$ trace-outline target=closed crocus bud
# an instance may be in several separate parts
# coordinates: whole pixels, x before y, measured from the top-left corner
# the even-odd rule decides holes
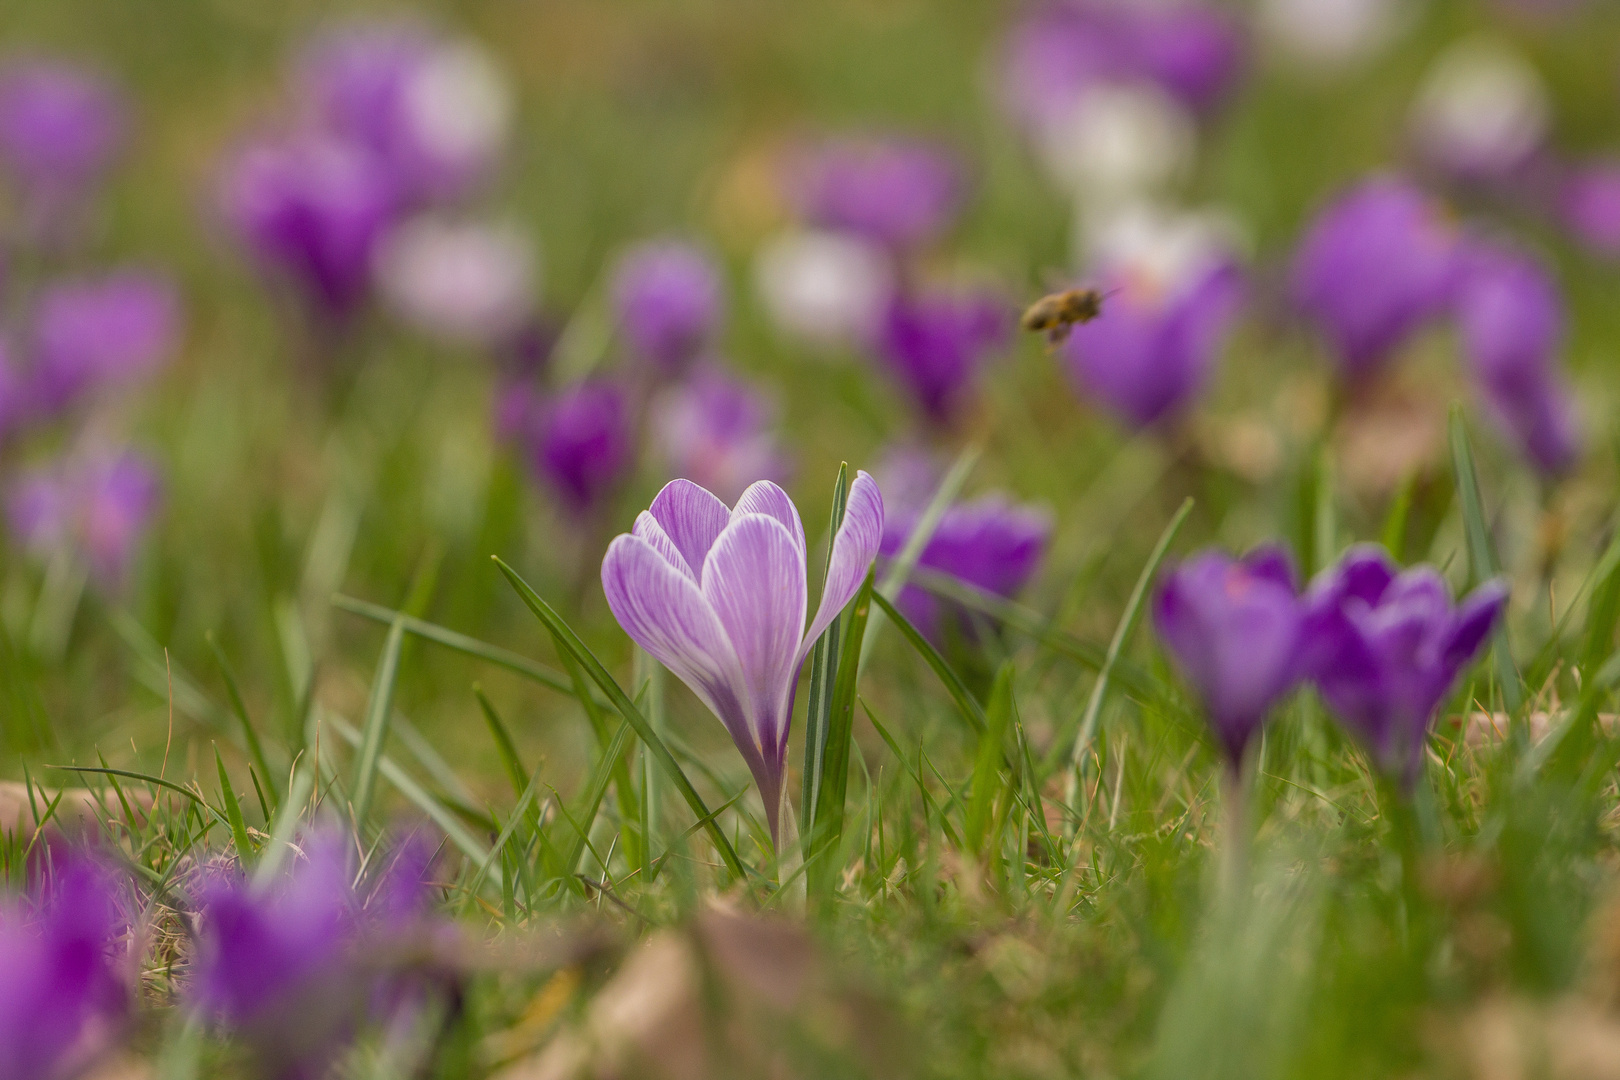
[[[1573,168],[1563,184],[1559,195],[1558,210],[1565,227],[1577,242],[1590,252],[1605,259],[1620,259],[1620,159],[1589,161]]]
[[[516,228],[485,223],[459,223],[424,217],[411,220],[389,233],[382,241],[377,252],[376,272],[379,292],[390,309],[404,321],[423,332],[450,343],[488,346],[505,341],[522,328],[532,312],[536,272],[531,248]]]
[[[1580,442],[1575,403],[1563,374],[1560,355],[1564,340],[1566,318],[1560,291],[1546,266],[1527,254],[1483,241],[1471,241],[1463,259],[1456,304],[1465,357],[1476,386],[1501,429],[1537,469],[1548,475],[1568,471],[1579,458]]]
[[[8,522],[18,539],[41,559],[48,559],[66,547],[75,550],[86,562],[97,583],[108,590],[122,585],[134,554],[160,504],[162,488],[158,473],[144,457],[132,452],[110,453],[94,450],[24,474],[10,492],[6,506]]]
[[[1483,651],[1506,606],[1509,591],[1500,581],[1483,584],[1454,608],[1447,584],[1432,567],[1422,566],[1402,571],[1379,546],[1365,545],[1354,548],[1313,583],[1308,599],[1306,668],[1327,703],[1348,730],[1367,747],[1380,768],[1411,787],[1421,770],[1427,737],[1437,711],[1463,671]]]
[[[66,62],[43,58],[17,58],[0,66],[0,165],[19,188],[28,214],[40,225],[49,225],[51,216],[72,208],[109,167],[125,143],[127,119],[124,103],[119,94],[99,76]]]
[[[1237,560],[1221,551],[1203,552],[1174,569],[1160,583],[1152,610],[1156,631],[1181,672],[1200,697],[1213,730],[1232,768],[1239,768],[1246,748],[1273,706],[1290,693],[1302,676],[1302,634],[1306,619],[1291,559],[1282,548],[1267,546]]]
[[[176,288],[165,275],[129,269],[96,277],[50,283],[37,295],[31,321],[31,382],[36,404],[45,411],[57,411],[97,388],[131,384],[151,375],[170,359],[177,346],[181,327],[180,304]]]
[[[1551,118],[1549,95],[1537,72],[1520,53],[1490,38],[1470,38],[1450,47],[1435,61],[1414,102],[1410,121],[1413,145],[1424,158],[1446,172],[1466,180],[1500,179],[1528,161],[1544,142]]]
[[[0,908],[0,1076],[8,1080],[64,1080],[81,1075],[120,1035],[129,1011],[130,993],[116,960],[126,921],[120,914],[117,889],[111,876],[93,863],[72,859],[60,861],[30,909],[8,905]]]
[[[621,387],[601,379],[570,387],[543,404],[537,419],[531,453],[536,472],[568,511],[581,515],[595,508],[623,482],[633,464],[633,437],[628,399]]]
[[[1457,236],[1437,206],[1421,191],[1398,177],[1381,176],[1365,181],[1335,201],[1309,227],[1297,251],[1292,272],[1292,292],[1298,308],[1318,327],[1347,381],[1361,379],[1379,370],[1414,332],[1446,311],[1455,276]]]
[[[261,267],[290,281],[321,316],[340,320],[352,314],[370,295],[377,243],[396,219],[400,203],[398,188],[373,154],[331,137],[302,135],[257,139],[239,148],[225,164],[218,195],[224,221]]]
[[[682,370],[706,350],[716,336],[723,313],[724,297],[719,273],[707,254],[697,247],[680,242],[656,241],[636,246],[622,257],[615,270],[611,289],[616,322],[630,350],[668,375]]]
[[[711,367],[697,372],[683,384],[667,392],[657,404],[653,418],[654,434],[671,475],[691,480],[726,501],[735,501],[754,480],[786,481],[789,465],[775,433],[776,411],[772,403],[752,387]]]
[[[989,495],[948,508],[918,557],[917,565],[949,576],[978,590],[1009,599],[1017,595],[1038,570],[1052,530],[1052,516],[1043,509],[1016,504],[1003,495]],[[911,623],[935,642],[943,640],[947,615],[956,618],[958,626],[970,634],[972,624],[966,613],[941,600],[922,587],[906,586],[895,602]],[[921,515],[920,508],[899,512],[886,520],[879,554],[895,559],[907,544]]]
[[[1258,18],[1262,33],[1272,47],[1304,75],[1337,75],[1360,61],[1367,60],[1394,36],[1401,12],[1400,0],[1260,0]]]
[[[849,232],[890,248],[911,248],[935,241],[953,225],[963,202],[965,182],[959,161],[944,147],[919,139],[896,136],[832,140],[792,158],[787,184],[788,193],[801,218],[812,227]]]
[[[979,288],[927,287],[909,294],[897,294],[890,303],[878,331],[875,348],[883,367],[906,389],[921,412],[935,424],[950,424],[973,396],[981,369],[1009,341],[1011,310],[998,292]]]
[[[783,331],[824,347],[849,346],[872,339],[894,290],[895,269],[888,250],[854,235],[824,231],[792,232],[778,238],[762,249],[755,264],[755,280],[760,297],[770,317]]]

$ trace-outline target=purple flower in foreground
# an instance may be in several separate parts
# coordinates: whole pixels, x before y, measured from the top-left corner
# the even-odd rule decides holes
[[[883,364],[908,391],[922,412],[934,423],[946,424],[955,418],[971,394],[982,366],[991,355],[1006,344],[1010,328],[1009,308],[998,294],[985,290],[935,289],[892,298],[877,335],[876,351]]]
[[[1037,571],[1053,527],[1050,514],[1038,508],[1016,505],[1003,496],[991,495],[949,507],[921,552],[917,565],[952,577],[978,589],[1007,599],[1016,595]],[[947,605],[922,587],[906,586],[897,597],[896,605],[919,630],[936,642],[942,640]],[[879,553],[890,559],[898,556],[911,536],[922,511],[913,510],[887,518]]]
[[[90,453],[68,459],[58,465],[24,474],[8,496],[6,508],[9,525],[24,545],[42,558],[48,558],[69,545],[85,559],[96,580],[105,588],[116,588],[123,582],[132,556],[161,500],[161,484],[153,467],[138,454],[126,452],[118,454]]]
[[[736,500],[753,480],[764,479],[780,482],[786,478],[787,462],[773,430],[775,410],[762,395],[747,384],[712,368],[696,372],[685,384],[668,392],[654,412],[655,433],[672,475],[691,480],[725,500]]]
[[[1244,300],[1244,282],[1236,265],[1222,261],[1168,289],[1122,276],[1105,301],[1099,318],[1073,329],[1061,352],[1081,392],[1094,397],[1126,424],[1140,430],[1181,414],[1206,385]]]
[[[612,293],[617,324],[631,350],[667,374],[679,372],[707,348],[718,328],[723,306],[722,287],[717,269],[702,250],[681,242],[655,241],[637,246],[620,259],[613,276]]]
[[[1574,400],[1563,377],[1559,355],[1565,332],[1565,312],[1557,285],[1545,266],[1527,254],[1483,242],[1469,244],[1457,292],[1457,313],[1466,360],[1478,388],[1501,427],[1538,469],[1552,475],[1569,470],[1579,457],[1580,443]]]
[[[124,103],[117,92],[97,76],[66,62],[40,58],[9,61],[0,72],[0,164],[22,189],[27,200],[70,205],[109,167],[125,142],[126,122]]]
[[[830,141],[790,161],[789,194],[801,217],[815,227],[854,233],[876,243],[899,248],[918,246],[936,239],[950,227],[961,207],[965,186],[960,164],[946,149],[922,139],[896,138],[850,138]]]
[[[1356,380],[1377,371],[1416,329],[1445,312],[1454,279],[1456,235],[1434,203],[1422,192],[1403,180],[1383,175],[1364,182],[1331,204],[1310,226],[1295,256],[1291,286],[1298,308],[1319,326],[1346,378]]]
[[[1181,671],[1202,699],[1208,719],[1232,767],[1237,768],[1252,737],[1257,733],[1273,705],[1290,693],[1302,676],[1302,634],[1306,618],[1291,559],[1281,548],[1267,545],[1238,560],[1220,551],[1207,551],[1180,565],[1162,580],[1154,601],[1154,623],[1158,634]]]
[[[40,292],[32,317],[32,386],[36,403],[45,410],[56,411],[98,387],[130,383],[149,376],[170,357],[177,345],[181,320],[179,299],[172,281],[161,275],[138,271],[119,271],[97,278],[55,282]]]
[[[671,481],[636,521],[632,533],[615,538],[603,559],[602,582],[609,606],[628,635],[680,678],[725,725],[750,769],[764,803],[774,842],[780,838],[779,814],[793,701],[800,669],[815,641],[857,592],[877,552],[883,529],[883,502],[875,481],[862,471],[851,485],[844,519],[833,541],[827,578],[817,612],[806,629],[808,601],[806,541],[799,514],[785,492],[766,480],[751,485],[731,510],[711,493],[686,480]]]
[[[15,908],[0,908],[0,1080],[55,1080],[78,1075],[111,1040],[127,1014],[130,996],[109,951],[123,929],[112,881],[99,867],[85,861],[61,863],[31,913]]]
[[[1620,159],[1586,163],[1574,169],[1564,182],[1559,201],[1559,211],[1565,225],[1577,242],[1596,255],[1610,259],[1620,259]]]
[[[535,417],[532,450],[534,467],[568,510],[579,515],[588,512],[619,485],[632,465],[633,436],[629,406],[624,390],[606,381],[590,381],[568,389],[542,404]]]
[[[1411,786],[1421,770],[1426,738],[1435,713],[1461,673],[1485,647],[1506,605],[1509,590],[1500,582],[1486,582],[1454,608],[1447,584],[1432,567],[1423,566],[1401,571],[1381,547],[1365,545],[1354,548],[1313,583],[1308,597],[1307,672],[1342,723],[1368,747],[1380,767]]]
[[[350,314],[368,297],[377,242],[396,218],[400,200],[395,184],[372,155],[352,145],[330,138],[299,135],[258,140],[241,147],[226,164],[219,191],[224,220],[255,259],[266,269],[289,278],[321,314],[338,319]]]

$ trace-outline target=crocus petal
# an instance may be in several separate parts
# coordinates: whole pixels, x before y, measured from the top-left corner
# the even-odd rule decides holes
[[[1241,560],[1253,576],[1265,580],[1269,580],[1293,593],[1298,592],[1298,581],[1292,557],[1286,549],[1276,544],[1268,544],[1255,548]]]
[[[768,762],[777,761],[786,736],[787,716],[797,675],[797,659],[807,603],[804,556],[783,524],[765,514],[745,514],[735,517],[712,547],[703,571],[702,594],[732,644],[741,669],[744,703],[758,748]]]
[[[632,528],[632,535],[643,539],[676,568],[684,573],[696,583],[699,578],[668,534],[649,511],[642,511],[638,516]]]
[[[603,588],[611,611],[629,636],[678,676],[738,737],[733,725],[741,720],[731,687],[740,686],[742,676],[736,653],[716,613],[690,576],[681,572],[643,538],[622,534],[610,544],[602,569]]]
[[[799,650],[800,664],[819,637],[855,595],[880,547],[884,525],[884,504],[878,485],[869,474],[860,470],[848,494],[844,518],[833,542],[827,577],[818,609]]]
[[[750,485],[739,499],[732,512],[733,520],[745,514],[765,514],[781,523],[795,542],[802,562],[806,551],[806,540],[801,520],[796,508],[786,493],[776,484],[766,480],[760,480]]]
[[[731,519],[731,511],[715,496],[690,480],[676,479],[665,485],[651,505],[650,512],[662,527],[693,571],[700,573],[710,548]]]
[[[1505,608],[1509,593],[1507,586],[1499,581],[1490,581],[1480,586],[1463,601],[1457,612],[1454,625],[1443,645],[1442,664],[1457,671],[1469,663],[1488,638]]]

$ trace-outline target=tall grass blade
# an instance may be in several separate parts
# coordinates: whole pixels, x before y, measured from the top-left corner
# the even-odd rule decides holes
[[[271,775],[258,734],[250,718],[233,672],[213,632],[209,631],[204,635],[225,685],[230,708],[240,723],[251,761],[261,774],[267,776]],[[272,792],[270,805],[274,806],[274,793]]]
[[[355,769],[353,805],[355,820],[363,825],[368,817],[375,789],[375,781],[392,714],[393,696],[404,639],[404,626],[401,615],[391,624],[377,668],[362,728]]]
[[[520,798],[527,784],[525,769],[515,745],[504,723],[479,684],[474,684],[473,691],[490,732],[505,771],[516,795]]]
[[[1467,537],[1471,586],[1498,576],[1501,570],[1485,517],[1475,464],[1460,406],[1453,404],[1449,420],[1449,430],[1456,486]],[[1509,715],[1516,718],[1523,701],[1521,682],[1510,652],[1505,627],[1496,631],[1492,652],[1497,682]]]
[[[812,891],[821,892],[830,886],[836,866],[831,864],[830,855],[837,850],[843,835],[852,740],[853,719],[859,673],[859,654],[869,620],[870,603],[874,593],[874,577],[870,571],[851,605],[847,631],[837,663],[837,680],[831,691],[823,748],[823,763],[812,805],[812,816],[806,819],[804,828],[807,839],[805,865],[813,868],[807,872],[807,885]]]
[[[836,617],[817,641],[812,651],[805,726],[800,819],[808,839],[816,817],[817,801],[821,787],[827,746],[827,726],[833,686],[836,681],[839,655],[839,638],[842,620]],[[835,485],[828,532],[828,550],[820,585],[825,589],[826,576],[831,562],[833,541],[843,520],[848,495],[848,462],[841,463]]]
[[[976,734],[982,734],[987,725],[984,709],[939,652],[894,606],[879,590],[873,590],[872,598],[882,612],[893,622],[910,645],[921,655],[945,686],[957,707],[959,713]]]
[[[1010,662],[1004,662],[998,670],[992,687],[986,712],[987,725],[981,734],[973,770],[964,829],[969,849],[982,856],[986,833],[995,799],[1000,791],[999,779],[1007,732],[1013,711],[1012,704],[1013,669]]]
[[[225,815],[229,825],[239,860],[244,868],[252,866],[254,851],[239,803],[216,743],[213,748]]]

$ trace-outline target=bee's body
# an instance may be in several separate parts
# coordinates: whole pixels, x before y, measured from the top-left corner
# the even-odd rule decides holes
[[[1090,322],[1100,315],[1104,295],[1095,288],[1065,290],[1045,296],[1030,306],[1022,316],[1021,325],[1027,331],[1045,333],[1049,347],[1055,347],[1065,341],[1074,326]]]

